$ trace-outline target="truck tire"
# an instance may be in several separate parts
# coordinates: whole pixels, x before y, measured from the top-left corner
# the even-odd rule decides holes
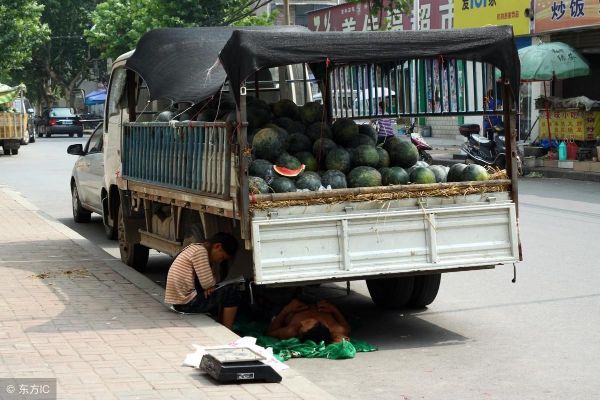
[[[88,223],[91,218],[91,213],[83,208],[81,204],[80,200],[78,196],[78,191],[77,187],[74,182],[71,189],[72,195],[72,206],[73,218],[75,222],[80,223]]]
[[[11,150],[11,154],[13,155],[17,155],[19,151],[19,149],[17,148],[12,148]]]
[[[11,149],[9,147],[5,146],[3,146],[3,151],[4,155],[11,155]]]
[[[117,218],[118,222],[118,237],[120,254],[122,262],[138,271],[142,271],[145,270],[147,264],[149,253],[149,249],[141,244],[133,244],[128,242],[125,231],[125,218],[124,218],[121,205],[119,205]]]
[[[441,274],[432,274],[430,275],[416,276],[413,293],[408,302],[409,307],[418,309],[426,307],[434,301],[438,293],[441,280]]]
[[[399,309],[405,307],[411,298],[414,290],[415,278],[411,276],[412,277],[400,277],[377,279],[366,280],[367,286],[371,297],[376,306],[386,309]]]

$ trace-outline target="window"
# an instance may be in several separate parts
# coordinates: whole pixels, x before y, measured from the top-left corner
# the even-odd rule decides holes
[[[109,91],[108,96],[108,106],[107,108],[109,115],[114,115],[120,113],[120,102],[124,96],[124,91],[126,80],[126,71],[123,67],[114,71],[111,78]]]
[[[68,117],[74,117],[74,115],[71,109],[69,108],[54,108],[50,110],[49,115],[51,117],[63,118]]]
[[[94,131],[90,137],[86,146],[85,151],[87,153],[97,153],[102,152],[103,141],[102,126],[103,125],[99,125]]]

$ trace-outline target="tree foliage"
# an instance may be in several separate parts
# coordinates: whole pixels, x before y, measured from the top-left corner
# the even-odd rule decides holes
[[[0,47],[2,50],[2,55],[0,58],[0,81],[10,79],[12,74],[23,67],[23,65],[31,60],[33,49],[48,39],[49,31],[48,26],[40,21],[40,17],[43,11],[44,7],[40,5],[34,0],[23,0],[19,1],[9,0],[0,0]]]
[[[261,6],[268,4],[272,0],[181,0],[177,1],[169,0],[106,0],[97,6],[92,15],[93,27],[85,33],[88,42],[102,51],[102,56],[115,59],[119,55],[132,49],[143,34],[152,29],[167,27],[212,26],[236,24],[240,25],[260,24],[265,25],[273,22],[273,16],[252,17],[253,12]]]

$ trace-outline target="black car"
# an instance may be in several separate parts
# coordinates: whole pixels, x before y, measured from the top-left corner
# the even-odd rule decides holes
[[[83,126],[78,116],[74,114],[70,108],[66,107],[53,107],[51,108],[45,109],[36,125],[37,129],[38,137],[44,136],[49,137],[55,134],[67,134],[72,138],[75,134],[79,137],[83,137]]]

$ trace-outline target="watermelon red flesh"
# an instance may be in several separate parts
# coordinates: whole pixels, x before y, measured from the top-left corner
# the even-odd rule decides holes
[[[289,169],[282,166],[273,165],[273,170],[278,174],[282,176],[289,177],[295,177],[297,176],[304,171],[306,165],[302,164],[299,168],[295,169]]]

